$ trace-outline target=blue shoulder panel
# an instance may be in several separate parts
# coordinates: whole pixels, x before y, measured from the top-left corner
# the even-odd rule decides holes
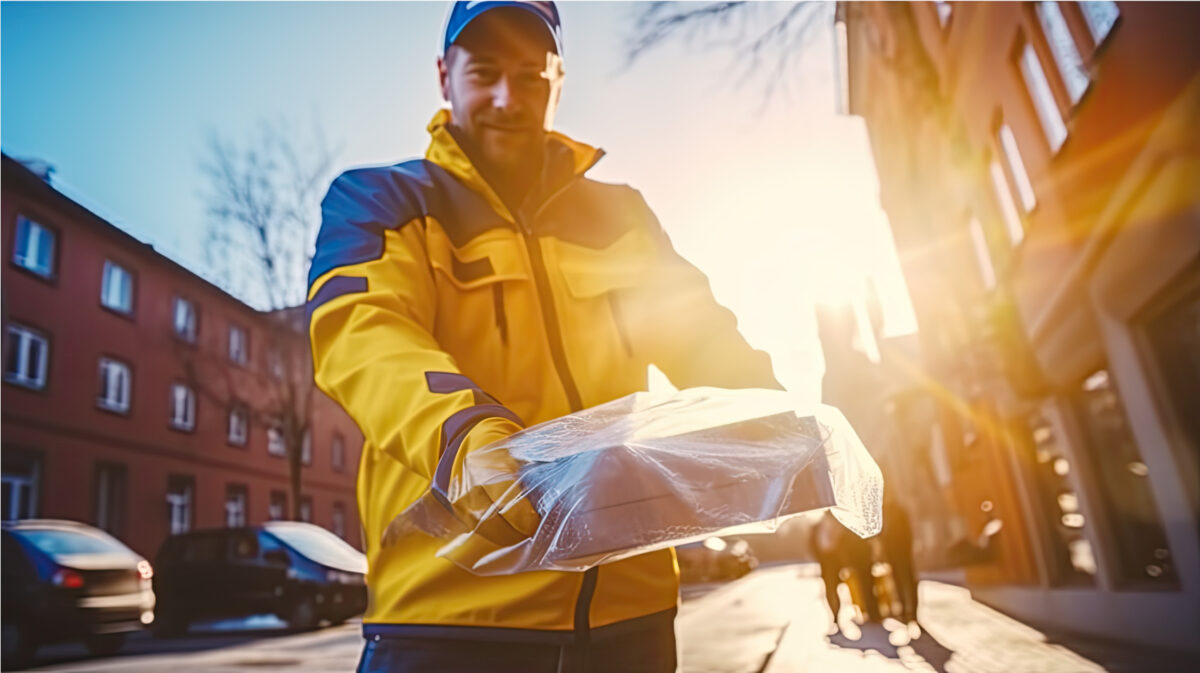
[[[317,238],[315,251],[308,277],[309,288],[320,277],[334,268],[379,259],[384,251],[384,231],[399,227],[433,210],[440,210],[440,190],[434,186],[427,161],[418,159],[391,166],[355,169],[345,172],[334,181],[321,204],[322,223]]]

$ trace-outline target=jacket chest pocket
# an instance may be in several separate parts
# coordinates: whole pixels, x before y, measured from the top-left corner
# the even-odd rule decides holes
[[[445,341],[467,348],[475,348],[489,341],[487,334],[492,332],[503,347],[510,342],[516,296],[528,282],[529,276],[521,261],[515,233],[504,228],[483,233],[460,247],[455,247],[443,236],[429,242],[428,250],[438,292],[438,342]]]
[[[642,327],[637,324],[639,312],[634,305],[646,294],[644,285],[651,282],[654,252],[653,243],[642,229],[632,229],[606,248],[597,249],[556,240],[553,245],[555,262],[561,281],[571,299],[563,317],[570,331],[597,353],[612,352],[616,355],[641,360],[637,334]]]

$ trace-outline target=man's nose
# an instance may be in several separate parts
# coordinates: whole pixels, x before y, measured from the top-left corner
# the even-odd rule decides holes
[[[494,108],[505,111],[514,109],[517,105],[517,101],[514,95],[514,89],[511,81],[508,75],[502,75],[496,82],[492,89],[492,103]]]

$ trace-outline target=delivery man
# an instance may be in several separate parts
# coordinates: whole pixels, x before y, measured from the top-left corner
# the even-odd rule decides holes
[[[437,74],[449,109],[439,110],[427,128],[432,137],[424,158],[388,166],[351,170],[336,178],[322,204],[322,222],[309,278],[308,304],[316,383],[351,415],[364,434],[357,492],[369,566],[369,604],[364,620],[365,648],[359,671],[522,671],[673,671],[677,663],[673,625],[678,595],[677,567],[673,549],[645,554],[578,573],[541,571],[494,577],[479,577],[434,554],[446,541],[415,532],[391,545],[380,543],[389,522],[429,489],[444,488],[469,453],[522,428],[646,389],[648,364],[655,363],[677,386],[778,387],[767,355],[752,349],[737,331],[734,315],[715,302],[704,275],[677,254],[638,191],[585,178],[603,152],[550,130],[563,76],[560,17],[553,2],[456,2],[448,16]]]

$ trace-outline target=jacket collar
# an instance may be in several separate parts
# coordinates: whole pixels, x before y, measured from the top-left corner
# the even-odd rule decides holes
[[[494,210],[510,222],[516,223],[514,215],[488,183],[449,130],[450,110],[442,108],[436,113],[427,127],[431,140],[425,158],[446,170],[470,188],[483,196]],[[533,197],[526,202],[539,205],[575,178],[581,176],[604,156],[603,150],[574,140],[556,131],[550,131],[547,138],[545,162],[541,178],[533,187]]]

